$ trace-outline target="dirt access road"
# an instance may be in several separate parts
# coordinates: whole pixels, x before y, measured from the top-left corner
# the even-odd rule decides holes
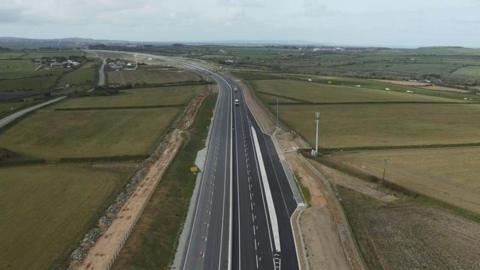
[[[135,191],[122,207],[120,211],[106,231],[89,251],[85,259],[81,262],[70,265],[69,269],[86,269],[90,270],[109,269],[120,251],[137,221],[142,214],[145,207],[166,170],[168,166],[175,157],[183,142],[183,138],[182,133],[191,126],[201,105],[208,93],[203,93],[192,100],[188,106],[181,121],[174,130],[169,133],[153,155],[158,158],[154,162],[149,165],[147,172],[144,178],[138,185]]]

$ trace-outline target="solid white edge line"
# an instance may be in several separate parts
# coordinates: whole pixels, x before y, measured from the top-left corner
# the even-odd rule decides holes
[[[232,170],[233,162],[232,158],[233,154],[232,152],[233,150],[233,138],[232,134],[233,128],[233,108],[232,104],[233,100],[233,90],[230,84],[221,76],[204,68],[190,64],[184,62],[183,64],[190,67],[204,71],[215,76],[225,82],[225,83],[230,89],[231,96],[230,105],[231,110],[230,111],[230,180],[230,203],[229,209],[230,207],[229,220],[229,235],[228,258],[228,264],[227,269],[232,269],[232,236],[233,232],[232,228],[233,218],[233,201],[232,197],[233,191],[233,168]],[[219,266],[220,268],[220,263]]]
[[[222,270],[222,257],[223,251],[222,247],[224,232],[225,209],[226,185],[224,182],[224,189],[222,207],[222,221],[220,237],[220,249],[218,261],[218,270]],[[228,112],[230,115],[230,117],[227,116],[227,125],[231,131],[227,131],[227,142],[229,134],[230,136],[230,191],[231,193],[232,171],[232,158],[231,160],[232,154],[232,138],[231,134],[232,125],[231,120],[232,114],[231,116],[232,110],[231,103],[231,96],[229,101],[229,96],[227,92],[227,108],[229,108]],[[229,256],[227,260],[227,264],[230,264],[231,242],[231,235],[232,237],[231,229],[232,223],[231,225],[232,214],[231,216],[232,204],[231,196],[230,195],[229,206],[229,211],[230,209],[229,218]],[[225,165],[227,162],[228,150],[225,154]],[[225,180],[227,177],[227,170],[225,170]],[[217,77],[222,78],[218,74]],[[228,120],[230,121],[229,126],[228,124]]]
[[[296,250],[297,262],[299,268],[297,269],[302,270],[309,270],[309,266],[307,262],[307,258],[306,258],[304,249],[305,245],[301,230],[300,231],[299,219],[305,208],[304,206],[300,206],[298,205],[297,207],[290,218],[290,222],[292,230],[293,237]],[[305,265],[301,263],[300,252],[300,248],[302,248],[302,255]],[[300,239],[300,243],[297,242],[299,241],[296,236],[296,232]]]
[[[264,164],[263,157],[260,148],[257,135],[254,127],[252,125],[251,129],[252,131],[255,148],[257,155],[260,170],[261,174],[261,178],[265,193],[270,221],[270,224],[272,228],[272,232],[274,240],[274,244],[276,252],[281,252],[280,241],[279,230],[278,225],[278,221],[274,205],[270,187],[266,171]]]
[[[220,76],[219,77],[221,78],[226,82],[230,89],[230,93],[231,97],[230,104],[231,111],[230,112],[230,148],[230,202],[229,225],[230,229],[229,234],[228,260],[228,264],[227,269],[232,269],[232,246],[233,228],[232,230],[233,222],[233,198],[232,200],[233,194],[233,139],[233,108],[232,104],[233,100],[233,92],[232,88],[228,82]]]
[[[195,211],[192,222],[192,226],[188,240],[187,249],[184,255],[184,258],[182,264],[182,269],[185,269],[188,256],[190,250],[191,244],[192,239],[195,228],[195,222],[197,218],[198,214],[198,210],[200,198],[202,193],[203,188],[204,190],[204,186],[203,184],[205,180],[204,181],[205,174],[202,174],[201,180],[200,187],[197,200],[195,207]],[[219,107],[221,99],[220,92],[217,98],[216,105],[211,123],[212,130],[214,130],[214,126],[216,126],[216,122],[215,121],[217,109]],[[207,149],[206,160],[204,164],[204,169],[206,166],[208,158],[208,154],[211,137],[209,132],[208,136],[209,136],[207,143]]]
[[[236,161],[236,178],[237,194],[238,224],[238,255],[239,259],[238,264],[238,269],[242,269],[241,252],[241,224],[240,213],[241,215],[240,208],[240,198],[239,173],[238,152],[239,154],[238,147],[238,138],[236,135],[235,139],[235,143]],[[237,126],[235,131],[237,131],[238,127]],[[232,257],[233,255],[233,249],[232,251]],[[242,129],[243,131],[243,127],[242,125]],[[236,119],[233,120],[236,121]]]
[[[229,112],[230,116],[230,125],[229,129],[230,139],[230,177],[229,181],[230,185],[229,208],[229,239],[228,250],[227,269],[232,269],[232,246],[233,228],[232,230],[233,222],[233,180],[233,134],[232,136],[233,128],[233,105],[232,107],[233,99],[233,90],[230,84],[221,76],[215,73],[209,72],[223,81],[227,85],[230,90],[230,97],[229,104],[230,108]],[[221,270],[221,255],[222,253],[220,249],[219,265],[218,265]],[[221,240],[223,237],[223,224],[222,227],[222,233]],[[222,243],[222,239],[220,243]]]
[[[230,147],[230,174],[230,211],[229,215],[230,217],[230,221],[229,228],[230,226],[229,239],[229,244],[228,269],[230,270],[232,266],[232,232],[232,215],[233,205],[232,196],[233,190],[232,184],[233,180],[232,178],[233,174],[232,169],[233,162],[232,157],[232,152],[233,148],[232,143],[233,143],[232,136],[229,137],[231,142]],[[190,64],[183,61],[178,61],[182,64],[191,68],[203,71],[214,76],[216,76],[225,82],[232,92],[233,90],[230,84],[221,76],[209,70],[202,67]],[[230,136],[232,133],[232,120],[230,123]],[[190,243],[187,248],[187,255],[190,245]],[[231,108],[233,109],[231,104],[233,100],[233,98],[230,103]],[[195,217],[196,215],[198,213],[195,213]],[[103,50],[98,50],[101,51]],[[232,114],[231,117],[232,119]]]

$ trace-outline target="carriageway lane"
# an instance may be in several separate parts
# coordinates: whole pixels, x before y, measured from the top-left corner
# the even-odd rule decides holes
[[[298,269],[298,265],[290,222],[290,217],[297,205],[284,172],[269,136],[262,133],[245,103],[241,88],[234,81],[223,75],[216,74],[200,67],[199,71],[215,80],[220,90],[215,116],[208,145],[207,156],[196,204],[194,221],[189,235],[187,249],[182,269],[275,269],[274,258],[280,258],[280,269]],[[254,127],[273,198],[275,212],[278,218],[281,252],[276,253],[274,245],[272,226],[265,197],[265,192],[259,170],[259,161],[254,144],[252,129]],[[239,98],[240,104],[232,108],[233,98]],[[229,160],[228,153],[229,145],[231,149],[231,160]],[[218,174],[218,170],[223,171],[223,176]],[[229,213],[233,221],[229,224]],[[231,169],[231,179],[227,173]],[[234,92],[234,88],[240,89]],[[227,237],[231,233],[231,238]]]
[[[274,269],[273,264],[273,249],[269,222],[263,194],[259,174],[258,162],[254,151],[254,146],[250,127],[252,126],[241,92],[239,90],[233,95],[240,100],[240,104],[234,107],[234,158],[233,197],[233,226],[232,269]]]
[[[274,269],[273,257],[279,256],[281,269],[298,269],[298,264],[291,226],[290,218],[297,206],[294,196],[272,141],[270,137],[262,133],[253,116],[246,105],[242,90],[232,79],[228,82],[238,89],[234,94],[234,98],[239,98],[240,104],[234,108],[234,136],[236,144],[234,151],[234,179],[233,183],[234,195],[234,203],[233,210],[234,214],[233,231],[234,244],[233,249],[233,269]],[[258,170],[258,160],[254,152],[250,127],[255,129],[268,178],[277,216],[280,239],[281,252],[277,256],[273,246],[273,237],[268,217],[268,209],[265,202],[264,190],[260,182]],[[257,249],[250,249],[258,242]],[[256,259],[261,258],[258,267]],[[253,196],[253,200],[248,199]]]
[[[204,270],[226,269],[228,268],[229,255],[230,213],[229,207],[230,203],[231,161],[231,116],[232,103],[231,92],[227,85],[219,78],[212,77],[219,85],[219,93],[207,149],[206,160],[202,174],[199,192],[195,206],[194,216],[189,235],[187,239],[186,250],[182,265],[182,269],[188,270],[193,269]]]

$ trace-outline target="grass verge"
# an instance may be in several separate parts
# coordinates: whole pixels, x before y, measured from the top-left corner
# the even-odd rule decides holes
[[[304,185],[303,185],[301,176],[299,176],[295,171],[294,174],[296,181],[297,185],[302,193],[304,199],[307,204],[307,206],[310,206],[311,204],[311,194],[309,188]]]

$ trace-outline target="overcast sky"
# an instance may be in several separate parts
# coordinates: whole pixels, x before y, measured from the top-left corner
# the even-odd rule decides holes
[[[396,47],[406,47],[440,45],[456,45],[474,47],[480,47],[480,0],[305,0],[127,0],[0,0],[0,36],[12,36],[38,38],[52,38],[77,37],[126,40],[203,42],[214,41],[299,41],[346,45],[376,45]]]

